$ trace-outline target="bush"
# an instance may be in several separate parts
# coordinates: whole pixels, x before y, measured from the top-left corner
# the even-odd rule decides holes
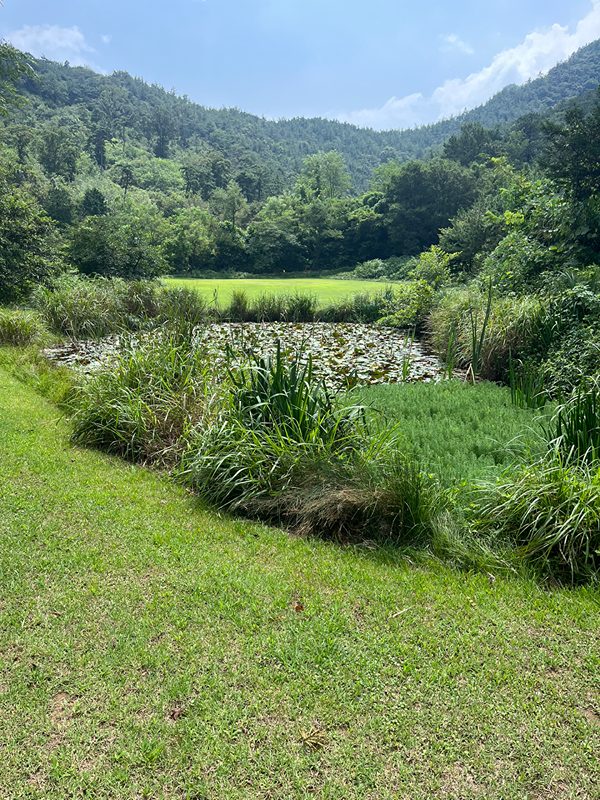
[[[421,323],[433,304],[434,288],[424,280],[420,279],[404,283],[394,288],[385,300],[382,311],[383,315],[376,321],[380,325],[401,328],[418,327]]]
[[[450,264],[453,260],[454,256],[443,251],[442,248],[436,245],[432,245],[428,250],[420,254],[418,258],[413,259],[412,264],[412,269],[408,276],[415,281],[425,281],[432,286],[436,291],[448,282],[450,275]]]
[[[33,292],[30,302],[34,309],[38,311],[52,331],[75,339],[100,338],[123,328],[124,323],[120,299],[125,285],[106,279],[92,281],[84,280],[68,275],[56,282],[53,288],[38,286]]]

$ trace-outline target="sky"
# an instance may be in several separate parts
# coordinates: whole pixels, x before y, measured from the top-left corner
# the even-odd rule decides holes
[[[543,73],[584,45],[600,37],[600,0],[497,0],[489,5],[478,0],[420,0],[168,0],[105,0],[101,3],[77,0],[0,0],[0,37],[35,56],[87,66],[105,74],[121,69],[209,107],[235,107],[266,118],[326,117],[377,129],[405,128],[436,121],[481,104],[509,83],[522,83]]]

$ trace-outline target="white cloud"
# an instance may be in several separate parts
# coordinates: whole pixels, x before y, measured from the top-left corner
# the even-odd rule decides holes
[[[470,55],[474,53],[473,48],[469,45],[461,40],[456,34],[448,34],[440,37],[443,43],[441,49],[446,52],[456,52]]]
[[[86,43],[84,36],[76,26],[69,28],[62,28],[56,25],[45,24],[32,26],[26,25],[19,30],[7,34],[5,38],[22,51],[28,52],[37,57],[44,56],[49,59],[61,62],[67,60],[74,65],[81,65],[90,64],[89,59],[84,56],[85,53],[96,53],[94,49]]]
[[[483,103],[509,83],[522,83],[547,71],[558,62],[567,58],[580,47],[600,37],[600,0],[592,0],[592,11],[578,23],[574,32],[569,34],[569,28],[555,24],[548,29],[528,34],[521,44],[496,55],[489,66],[463,79],[458,78],[447,81],[433,92],[432,97],[426,98],[419,94],[413,94],[400,99],[393,97],[380,108],[365,109],[346,113],[331,113],[335,118],[363,126],[369,126],[378,129],[410,127],[453,115]],[[445,37],[447,41],[452,37]]]
[[[102,35],[101,40],[102,38],[103,43],[107,44],[111,42],[112,38],[112,36],[110,35]]]

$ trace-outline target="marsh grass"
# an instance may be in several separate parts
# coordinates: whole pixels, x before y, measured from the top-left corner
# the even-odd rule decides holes
[[[208,315],[208,307],[204,298],[186,287],[169,288],[152,281],[125,281],[118,279],[85,279],[66,275],[53,287],[37,286],[30,299],[30,303],[52,332],[77,340],[86,339],[100,339],[110,334],[131,331],[146,330],[167,323],[200,324]]]
[[[554,444],[558,447],[564,458],[568,460],[574,459],[577,463],[596,464],[600,461],[600,387],[596,379],[578,388],[568,400],[559,406],[553,420],[556,424]]]
[[[18,308],[0,308],[0,345],[25,346],[35,344],[39,345],[48,340],[51,336],[42,319],[36,312]]]
[[[558,448],[553,448],[543,459],[508,472],[493,485],[481,485],[473,507],[477,529],[503,536],[516,546],[518,554],[535,564],[542,571],[552,571],[559,579],[574,580],[596,578],[600,561],[600,472],[597,464],[591,466],[563,456]]]
[[[208,413],[216,393],[215,384],[210,380],[204,359],[191,345],[191,328],[184,326],[166,327],[148,339],[135,337],[126,342],[103,369],[81,382],[72,392],[69,400],[74,441],[105,450],[131,460],[166,465],[173,463],[182,447],[182,438],[189,427],[195,424]]]
[[[427,327],[432,345],[437,351],[442,362],[450,359],[452,363],[466,369],[473,361],[480,376],[489,380],[502,380],[508,384],[510,353],[514,359],[526,360],[527,355],[545,346],[541,339],[546,330],[547,310],[541,300],[532,296],[518,298],[510,296],[490,298],[489,294],[477,292],[473,287],[469,290],[454,289],[446,290],[428,316]]]
[[[546,447],[545,430],[552,413],[550,409],[538,411],[526,410],[513,406],[508,388],[481,381],[474,386],[455,380],[437,383],[395,384],[373,386],[353,389],[350,402],[364,404],[374,413],[382,415],[386,425],[393,426],[402,440],[399,446],[412,452],[428,473],[434,473],[445,486],[456,486],[487,475],[497,475],[514,460],[526,456],[528,452],[542,454]]]

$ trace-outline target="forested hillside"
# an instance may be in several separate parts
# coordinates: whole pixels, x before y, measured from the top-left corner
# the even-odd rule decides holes
[[[457,118],[412,131],[377,132],[323,119],[270,121],[233,109],[212,110],[120,71],[104,77],[88,69],[35,59],[25,68],[23,55],[3,44],[3,69],[16,93],[0,127],[0,166],[6,190],[2,200],[6,218],[15,207],[30,251],[7,250],[5,298],[12,299],[27,291],[13,275],[29,256],[31,276],[59,271],[62,263],[89,275],[130,277],[166,274],[332,272],[359,270],[359,277],[407,277],[406,260],[440,244],[451,257],[454,272],[474,273],[507,233],[505,215],[511,208],[508,198],[520,183],[546,177],[544,159],[553,140],[553,128],[571,115],[569,96],[583,90],[584,111],[594,114],[599,95],[590,89],[600,76],[600,43],[596,41],[539,79],[521,87],[508,87],[484,106]],[[521,110],[527,113],[508,124]]]
[[[479,122],[486,127],[505,125],[526,114],[543,112],[562,100],[574,97],[595,88],[600,81],[600,40],[578,50],[568,61],[556,66],[546,75],[521,86],[509,85],[484,105],[448,120],[411,130],[379,132],[321,118],[272,121],[235,109],[211,109],[120,71],[105,77],[83,67],[72,67],[42,59],[33,61],[38,80],[26,79],[21,87],[32,102],[21,121],[43,126],[57,121],[69,110],[68,123],[73,128],[84,126],[97,144],[119,138],[137,144],[159,157],[179,160],[200,150],[216,150],[232,162],[257,199],[290,187],[302,167],[302,159],[312,153],[336,150],[343,155],[355,190],[365,191],[374,168],[390,159],[404,161],[421,157],[438,148],[466,122]]]

